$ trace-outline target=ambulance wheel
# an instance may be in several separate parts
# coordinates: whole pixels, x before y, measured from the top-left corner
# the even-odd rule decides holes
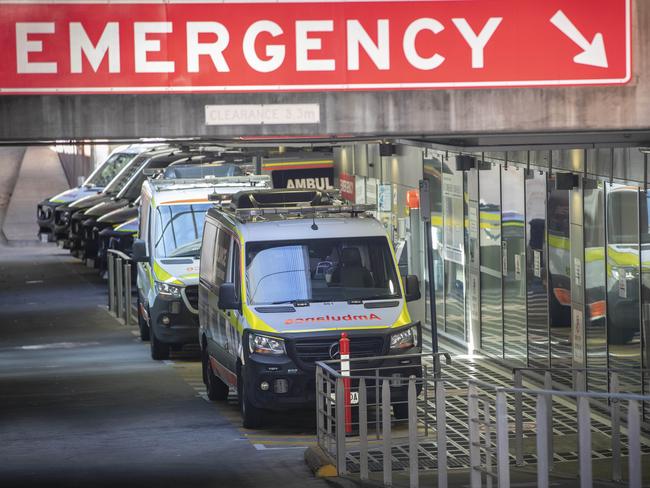
[[[150,334],[150,341],[151,355],[152,359],[157,360],[164,360],[169,358],[170,353],[170,349],[169,345],[161,342],[157,339],[153,330],[152,330]]]
[[[263,423],[263,410],[252,405],[247,394],[247,388],[242,377],[244,375],[240,375],[238,379],[238,391],[240,410],[242,419],[243,427],[249,429],[253,429],[261,427]]]
[[[203,369],[206,385],[206,390],[209,401],[223,401],[227,400],[229,392],[229,387],[220,378],[215,375],[210,366],[209,359],[207,352],[203,352]]]
[[[406,403],[401,403],[397,404],[393,404],[393,410],[394,416],[396,420],[407,420],[408,418],[408,404]]]
[[[148,324],[146,320],[143,316],[141,310],[141,303],[139,297],[137,301],[138,319],[138,324],[140,333],[140,337],[142,341],[150,341],[150,332]]]

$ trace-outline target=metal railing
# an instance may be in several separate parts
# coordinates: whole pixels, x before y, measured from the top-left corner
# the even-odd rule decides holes
[[[650,446],[650,441],[643,435],[640,408],[650,397],[621,391],[620,376],[626,368],[607,370],[609,392],[554,390],[550,371],[537,368],[515,368],[513,383],[494,384],[472,378],[471,368],[465,377],[445,377],[441,357],[451,364],[449,354],[436,355],[411,354],[351,359],[350,377],[341,372],[341,360],[318,362],[316,371],[317,443],[331,460],[339,475],[358,475],[363,481],[379,477],[385,486],[391,486],[396,482],[415,488],[421,485],[423,471],[435,471],[439,488],[448,486],[450,465],[465,469],[472,488],[483,486],[509,488],[512,470],[537,477],[537,486],[548,487],[551,475],[563,476],[560,468],[554,470],[554,457],[561,461],[575,459],[574,451],[578,453],[580,487],[593,486],[592,457],[611,459],[611,480],[623,481],[623,451],[627,450],[629,487],[642,487],[641,445]],[[523,386],[524,372],[543,371],[544,387]],[[575,374],[575,385],[585,385],[585,369],[567,369]],[[346,408],[352,408],[351,430],[346,423]],[[413,366],[422,364],[422,372],[414,375]],[[603,439],[611,435],[609,448],[604,448]],[[596,451],[592,452],[592,430],[596,438]],[[524,414],[530,422],[524,435]],[[347,393],[351,396],[349,402],[340,401]],[[520,470],[525,463],[528,474]],[[390,366],[382,364],[391,359]]]
[[[532,398],[535,404],[535,443],[537,487],[549,487],[549,479],[553,466],[553,427],[552,406],[554,401],[572,401],[576,403],[578,434],[577,438],[579,470],[579,483],[582,488],[591,487],[593,483],[592,458],[592,418],[590,401],[605,400],[613,405],[626,401],[627,411],[628,482],[630,487],[638,488],[642,487],[641,454],[641,427],[640,402],[650,400],[650,396],[620,393],[609,393],[502,387],[470,378],[468,382],[468,420],[470,428],[470,457],[471,461],[470,484],[472,488],[482,487],[482,477],[486,476],[486,485],[490,486],[493,479],[499,488],[509,488],[511,467],[510,458],[508,408],[508,395],[515,396],[520,395]],[[611,465],[620,467],[620,434],[619,430],[618,464],[614,458]],[[516,400],[514,404],[515,416],[522,409],[521,404]],[[518,459],[520,446],[515,447]],[[483,430],[483,442],[481,442],[481,430]],[[520,443],[516,435],[516,444]]]
[[[108,274],[108,309],[114,316],[121,320],[127,325],[131,324],[132,312],[131,308],[132,302],[132,262],[131,257],[120,251],[109,248],[107,256]]]
[[[445,413],[445,384],[448,380],[442,379],[440,357],[444,358],[447,365],[452,361],[448,353],[432,354],[409,354],[350,359],[351,376],[344,376],[341,372],[341,360],[318,362],[316,371],[317,441],[320,448],[332,458],[340,476],[348,473],[347,459],[350,454],[358,460],[360,480],[369,480],[369,463],[380,464],[384,485],[391,486],[393,477],[393,450],[398,448],[403,452],[408,452],[410,487],[419,487],[418,453],[420,441],[429,436],[429,431],[435,431],[437,449],[438,487],[447,487],[447,441]],[[352,414],[352,434],[346,435],[345,414],[345,402],[338,400],[344,398],[345,391],[344,378],[349,378]],[[382,363],[390,360],[392,365],[372,367],[372,363]],[[421,363],[421,371],[414,375],[418,367]],[[370,456],[373,449],[377,456]]]
[[[543,377],[543,390],[554,390],[554,381],[553,374],[571,375],[574,391],[588,391],[587,374],[598,374],[606,378],[606,390],[613,395],[620,393],[638,395],[633,391],[627,391],[623,386],[620,378],[621,374],[627,375],[631,373],[640,374],[645,377],[650,373],[650,369],[628,368],[552,368],[530,367],[518,367],[512,369],[513,375],[513,383],[515,388],[522,389],[524,377],[528,372],[538,383]],[[618,482],[622,481],[621,426],[623,415],[620,402],[616,397],[607,402],[601,402],[595,405],[596,409],[606,413],[609,417],[611,429],[612,474],[612,480]],[[514,392],[515,404],[515,452],[516,464],[520,466],[524,464],[523,401],[523,392]],[[546,434],[546,445],[548,450],[549,470],[553,469],[553,407],[551,397],[546,397],[546,425],[551,426]],[[650,396],[644,396],[645,400],[641,402],[641,423],[644,418],[643,403],[650,400]]]

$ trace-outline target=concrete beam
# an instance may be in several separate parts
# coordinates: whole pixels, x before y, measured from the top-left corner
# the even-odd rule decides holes
[[[559,133],[593,131],[647,130],[650,126],[650,28],[650,2],[633,2],[633,79],[628,85],[620,87],[570,87],[522,89],[359,92],[183,94],[40,96],[0,96],[0,141],[70,139],[177,137],[231,138],[239,136],[312,135],[349,135],[414,136],[432,134],[442,137],[457,134]],[[204,107],[209,104],[246,104],[251,103],[318,103],[321,110],[320,124],[245,126],[205,126]]]

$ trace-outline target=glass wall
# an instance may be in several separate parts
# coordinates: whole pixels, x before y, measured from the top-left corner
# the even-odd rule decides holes
[[[431,235],[433,251],[435,290],[436,308],[437,320],[439,328],[443,330],[445,314],[444,303],[444,278],[443,271],[444,267],[443,254],[444,231],[443,224],[442,191],[443,182],[442,169],[442,164],[441,159],[431,158],[423,160],[423,171],[424,177],[430,182],[431,210]],[[431,324],[430,309],[428,302],[425,308],[425,319],[427,323]],[[429,296],[428,288],[429,282],[427,281],[425,285],[426,292],[425,296],[427,301]]]
[[[507,190],[503,192],[502,199],[501,225],[502,235],[503,310],[504,344],[505,358],[524,367],[527,363],[526,324],[526,290],[525,267],[525,219],[524,170],[511,166],[502,170],[502,187]]]
[[[547,199],[546,174],[540,171],[531,171],[526,174],[525,184],[526,198],[526,253],[527,296],[528,354],[530,367],[548,367],[550,354],[548,314],[548,296],[546,226],[546,205]]]
[[[444,291],[445,297],[445,331],[459,339],[464,340],[465,320],[465,217],[466,211],[464,199],[464,183],[463,172],[452,169],[443,164],[443,202],[444,224],[444,267],[445,287]]]
[[[649,368],[650,352],[650,264],[650,228],[649,224],[650,210],[650,205],[648,201],[650,195],[647,191],[639,191],[640,240],[641,250],[641,277],[642,317],[642,363],[644,368]],[[644,394],[650,393],[650,375],[646,374],[644,380]],[[650,402],[644,402],[644,415],[646,419],[650,416]]]
[[[639,188],[609,182],[606,186],[607,196],[607,306],[608,352],[610,368],[641,368],[640,322],[640,264],[639,241],[640,236],[639,219]],[[640,372],[621,375],[621,384],[626,391],[641,392]]]
[[[479,171],[479,200],[480,256],[481,346],[486,352],[503,358],[502,282],[501,204],[501,177],[500,164],[490,164],[490,168]]]
[[[548,252],[549,323],[550,339],[551,366],[572,368],[571,323],[571,290],[570,267],[570,252],[569,191],[555,189],[555,176],[550,176],[548,180],[547,214],[548,230],[547,236]],[[571,381],[569,374],[566,382]]]
[[[583,197],[584,207],[584,273],[586,318],[585,322],[586,336],[586,368],[603,369],[607,367],[606,302],[606,255],[605,242],[605,192],[603,183],[585,179]],[[588,383],[590,390],[607,391],[607,374],[595,371],[588,374]]]

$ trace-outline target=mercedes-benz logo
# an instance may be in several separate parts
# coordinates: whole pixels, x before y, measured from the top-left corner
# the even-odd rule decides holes
[[[330,346],[329,350],[329,354],[331,359],[335,359],[340,356],[339,343],[335,342]]]

